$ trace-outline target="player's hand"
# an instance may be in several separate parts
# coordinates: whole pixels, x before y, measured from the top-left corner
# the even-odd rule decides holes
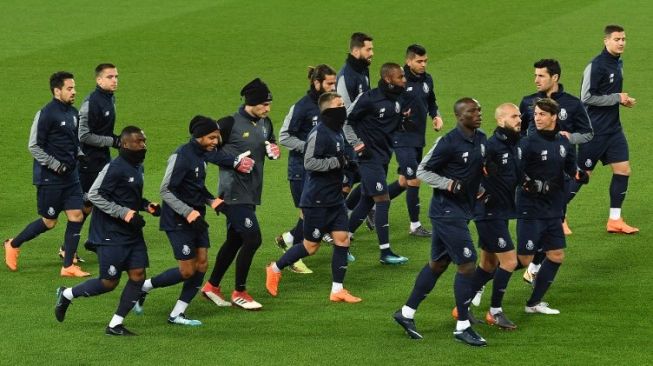
[[[406,132],[415,131],[417,128],[416,124],[412,121],[411,115],[411,111],[410,109],[405,112],[402,113],[402,119],[400,124],[400,128],[401,130]]]
[[[61,162],[59,166],[55,171],[58,175],[66,175],[70,173],[71,173],[72,169],[71,168],[68,164]]]
[[[493,161],[489,159],[485,161],[485,162],[482,169],[483,169],[483,175],[486,177],[494,176],[498,175],[499,168],[497,164]]]
[[[359,143],[358,145],[354,146],[354,151],[360,160],[361,159],[366,159],[370,157],[369,152],[368,152],[365,144],[363,143]]]
[[[563,136],[569,140],[571,135],[568,131],[561,131],[558,133],[562,136]]]
[[[217,215],[221,215],[219,214],[224,210],[225,206],[224,200],[218,197],[217,197],[212,201],[211,206],[211,208],[215,211]]]
[[[440,116],[436,116],[433,118],[432,125],[433,123],[433,128],[436,132],[441,130],[443,126],[443,121],[441,117]]]
[[[620,104],[625,105],[628,101],[629,97],[628,93],[618,93],[620,97]]]
[[[587,184],[589,183],[590,175],[587,171],[580,169],[578,170],[577,171],[575,177],[574,177],[576,182],[578,182],[580,184]]]
[[[280,155],[280,150],[278,146],[276,144],[265,141],[266,149],[266,153],[269,159],[274,160],[279,159]]]
[[[345,169],[349,168],[350,165],[350,161],[348,157],[344,154],[339,154],[337,157],[339,169]]]
[[[526,177],[522,183],[522,189],[526,192],[532,194],[537,194],[542,192],[544,184],[543,181],[535,179],[531,179],[530,177]]]
[[[492,197],[490,193],[481,185],[478,192],[477,193],[477,197],[476,195],[477,200],[481,202],[487,206],[489,202],[490,202]]]
[[[121,147],[121,140],[120,136],[114,135],[113,134],[113,138],[112,147],[118,149]]]
[[[190,224],[199,217],[202,215],[196,210],[192,210],[186,217],[186,221]]]
[[[88,156],[84,154],[79,154],[81,155],[77,155],[77,159],[80,164],[88,164],[90,159],[89,158]]]
[[[156,203],[149,203],[147,207],[147,212],[151,214],[152,216],[159,217],[161,214],[161,208],[160,204]]]
[[[126,220],[132,229],[132,230],[137,232],[141,230],[145,225],[146,223],[143,217],[138,213],[134,211],[130,211],[130,212],[134,212],[133,214],[128,221]]]
[[[200,231],[201,231],[205,230],[209,228],[209,224],[206,222],[202,216],[197,216],[190,224],[193,230]]]
[[[234,161],[234,168],[239,172],[245,174],[249,174],[252,170],[256,161],[248,157],[252,153],[249,150],[245,152],[238,155]]]
[[[622,105],[626,107],[631,108],[636,104],[636,99],[631,97],[628,97],[626,101],[623,103],[621,103]]]
[[[449,192],[455,196],[459,197],[463,197],[465,193],[464,191],[465,191],[463,183],[461,180],[453,179],[451,183],[449,185],[447,189]]]

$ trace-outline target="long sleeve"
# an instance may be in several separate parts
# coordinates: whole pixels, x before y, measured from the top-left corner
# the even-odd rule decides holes
[[[35,116],[32,125],[28,144],[28,148],[31,154],[40,165],[47,166],[48,168],[56,171],[62,164],[55,157],[48,154],[44,149],[47,141],[48,123],[39,110]]]
[[[92,132],[92,127],[90,124],[90,120],[89,116],[90,112],[90,103],[87,98],[83,103],[80,109],[79,114],[79,128],[78,133],[79,141],[85,144],[98,147],[109,147],[113,146],[113,136],[106,136],[98,135]]]
[[[441,168],[448,158],[446,144],[442,142],[442,137],[439,137],[433,146],[420,163],[417,170],[417,178],[424,182],[433,188],[444,190],[447,190],[452,181],[452,179],[440,175],[435,171]]]
[[[175,188],[180,184],[183,177],[183,169],[182,162],[178,160],[178,154],[174,154],[169,157],[164,176],[160,188],[160,193],[163,201],[178,214],[185,217],[192,212],[193,208],[188,205],[178,198],[174,193]]]
[[[585,69],[583,75],[581,90],[581,99],[583,103],[595,106],[610,106],[619,104],[620,100],[620,95],[616,93],[605,95],[598,94],[598,86],[600,82],[601,73],[598,67],[594,67],[593,63],[589,63]]]
[[[116,179],[112,177],[109,171],[110,164],[107,164],[98,175],[88,193],[88,198],[96,208],[113,217],[124,219],[130,209],[126,207],[119,205],[114,202],[108,200],[105,196],[106,192],[112,192],[116,186]]]
[[[294,150],[303,153],[305,148],[305,142],[300,139],[294,135],[298,130],[299,125],[300,121],[300,117],[295,112],[295,104],[290,109],[284,120],[284,121],[279,133],[279,140],[280,144],[284,146],[290,150]]]
[[[315,157],[316,144],[318,146],[318,132],[314,130],[308,137],[306,145],[306,150],[304,156],[304,165],[306,170],[317,171],[325,172],[331,170],[338,168],[338,160],[336,157],[320,158]]]

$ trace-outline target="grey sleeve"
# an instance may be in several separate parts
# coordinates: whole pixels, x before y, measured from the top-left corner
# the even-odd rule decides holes
[[[88,193],[88,200],[97,208],[113,217],[117,218],[124,219],[127,214],[130,210],[129,208],[119,205],[104,198],[99,192],[100,188],[102,187],[106,177],[107,172],[111,164],[106,164],[95,180]]]
[[[304,166],[306,170],[315,171],[319,171],[324,172],[338,168],[339,163],[337,157],[321,158],[317,158],[314,156],[317,133],[317,131],[313,131],[307,138],[306,149],[304,156]]]
[[[447,178],[425,168],[429,160],[431,160],[434,151],[441,139],[441,137],[439,137],[433,146],[422,160],[419,165],[416,174],[417,178],[424,182],[433,188],[448,191],[449,185],[454,181],[448,178]]]
[[[348,117],[343,127],[343,131],[346,139],[350,145],[355,146],[364,142],[358,137],[350,123],[350,119]],[[349,107],[348,105],[347,112],[348,116],[349,116],[351,112],[356,105],[361,96],[359,96]]]
[[[80,142],[84,143],[88,145],[100,147],[111,147],[113,144],[113,136],[103,136],[95,134],[90,131],[89,122],[89,101],[90,100],[86,99],[81,106],[79,113],[79,124],[78,135]]]
[[[163,201],[178,214],[186,217],[194,210],[185,203],[179,199],[170,191],[169,187],[171,179],[177,159],[177,154],[172,154],[168,160],[167,166],[160,188],[160,194]]]
[[[345,107],[349,108],[352,103],[351,97],[347,88],[346,82],[344,74],[337,79],[337,81],[336,92],[342,97]]]
[[[31,154],[34,158],[40,165],[47,166],[48,168],[56,171],[61,165],[61,163],[55,157],[48,154],[44,151],[42,147],[38,144],[39,122],[41,114],[41,111],[38,111],[35,116],[31,127],[29,140],[28,144],[28,148]]]
[[[295,150],[303,154],[305,147],[305,142],[289,133],[289,127],[293,118],[295,105],[292,105],[290,109],[284,120],[283,124],[279,132],[279,141],[281,145],[291,150]]]
[[[607,95],[596,95],[592,94],[592,76],[596,77],[596,75],[592,75],[592,63],[589,63],[586,67],[583,74],[581,90],[581,101],[587,105],[600,106],[611,106],[619,103],[621,99],[618,93],[615,93]]]
[[[569,137],[569,142],[576,145],[588,142],[593,138],[594,134],[593,132],[589,132],[587,133],[572,133]]]

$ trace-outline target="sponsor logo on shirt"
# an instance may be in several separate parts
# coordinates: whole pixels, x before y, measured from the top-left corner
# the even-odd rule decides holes
[[[541,153],[541,161],[545,161],[548,160],[548,150],[542,150]]]

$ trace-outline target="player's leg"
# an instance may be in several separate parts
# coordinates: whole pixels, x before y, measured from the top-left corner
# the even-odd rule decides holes
[[[326,222],[326,230],[329,230],[334,240],[331,265],[332,273],[332,284],[330,296],[330,300],[336,302],[356,303],[361,301],[361,298],[351,295],[348,290],[344,288],[344,280],[347,269],[347,255],[350,242],[348,230],[347,208],[343,205],[335,208],[329,208]]]
[[[513,272],[517,266],[517,258],[514,246],[512,246],[512,249],[504,252],[495,253],[498,259],[499,265],[496,269],[494,276],[490,308],[486,315],[486,320],[489,324],[493,324],[505,329],[515,329],[516,325],[506,317],[502,307],[502,302],[509,282]]]
[[[222,307],[231,306],[231,304],[222,293],[220,284],[227,270],[234,260],[242,244],[240,235],[236,230],[234,226],[230,224],[231,218],[236,218],[232,210],[228,205],[225,215],[227,218],[227,231],[225,241],[217,253],[213,269],[209,279],[202,288],[202,292],[205,297],[212,301],[218,306]]]
[[[242,246],[238,252],[235,265],[235,288],[232,294],[232,303],[246,310],[259,310],[263,306],[254,300],[248,293],[246,289],[246,285],[249,272],[254,255],[262,243],[260,227],[253,206],[241,205],[237,208],[240,212],[239,216],[244,218],[241,225],[236,228],[241,239]]]
[[[174,307],[169,315],[168,322],[172,324],[176,324],[192,326],[198,326],[202,324],[200,320],[188,319],[185,314],[187,307],[196,295],[203,281],[207,266],[207,247],[198,247],[194,249],[195,254],[195,258],[184,261],[183,266],[180,262],[180,271],[185,279],[183,284],[181,293]]]
[[[557,223],[555,219],[548,219],[541,222],[544,231],[542,236],[541,243],[542,249],[546,252],[546,256],[538,273],[531,296],[526,303],[525,311],[529,313],[560,314],[559,310],[555,309],[549,308],[548,304],[542,301],[544,296],[555,279],[557,272],[564,259],[565,238],[561,228]]]
[[[114,314],[105,330],[105,334],[116,336],[131,336],[136,335],[123,326],[124,319],[137,301],[140,299],[142,292],[141,288],[145,278],[145,267],[141,268],[132,268],[128,270],[128,280],[123,289],[116,312]],[[133,256],[133,248],[131,248],[132,254]]]
[[[65,212],[68,219],[64,236],[64,249],[65,253],[62,267],[60,272],[61,276],[70,277],[85,277],[90,275],[89,273],[84,271],[78,266],[73,263],[80,239],[80,234],[84,220],[84,216],[81,207],[82,205],[80,196],[79,199],[79,209],[67,209]]]

